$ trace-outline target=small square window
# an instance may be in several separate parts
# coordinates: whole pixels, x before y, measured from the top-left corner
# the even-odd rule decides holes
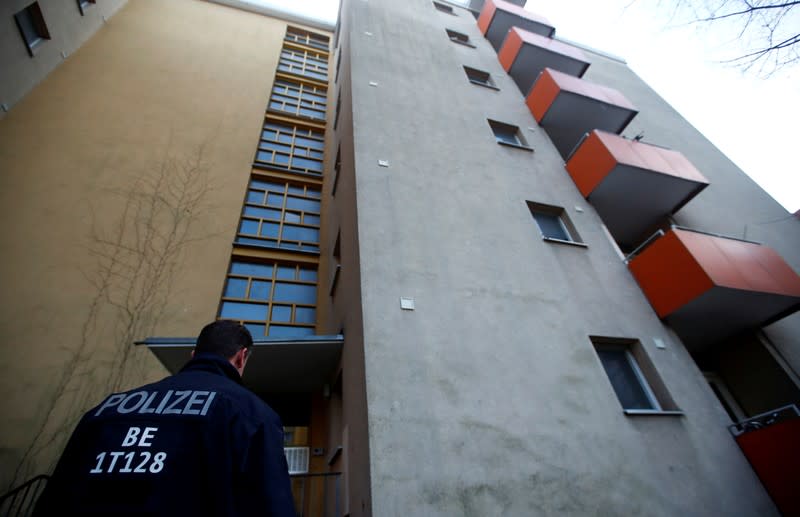
[[[77,2],[80,12],[82,16],[85,15],[85,10],[96,3],[96,0],[77,0]]]
[[[543,239],[547,240],[580,245],[585,246],[581,241],[576,230],[568,218],[563,208],[529,201],[528,206],[532,215],[538,226],[542,235]]]
[[[473,48],[476,47],[471,43],[468,35],[455,31],[446,28],[446,33],[451,41]]]
[[[438,2],[434,1],[433,4],[436,9],[442,12],[453,15],[455,16],[456,14],[451,6]]]
[[[495,136],[497,143],[528,150],[532,150],[527,144],[520,132],[518,127],[511,125],[491,120],[487,120]]]
[[[34,56],[36,49],[42,44],[44,40],[51,39],[38,2],[33,2],[25,8],[18,12],[14,15],[15,21],[28,51],[30,57]]]
[[[338,184],[339,177],[341,170],[342,163],[341,162],[341,145],[337,149],[336,155],[334,163],[334,171],[332,183],[331,195],[335,195]]]
[[[627,414],[682,414],[675,405],[638,340],[629,339],[594,337],[590,337],[596,352],[618,399]]]
[[[498,89],[495,85],[489,73],[479,70],[465,66],[464,65],[464,69],[468,78],[471,83],[490,88],[494,89]]]

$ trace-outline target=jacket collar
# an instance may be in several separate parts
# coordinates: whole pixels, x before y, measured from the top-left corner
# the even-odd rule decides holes
[[[181,369],[181,372],[194,371],[203,371],[227,377],[241,385],[242,379],[235,367],[226,359],[220,355],[206,352],[195,353],[193,358]]]

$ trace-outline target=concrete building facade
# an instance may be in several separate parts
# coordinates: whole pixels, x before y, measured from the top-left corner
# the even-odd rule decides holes
[[[5,292],[2,327],[9,340],[0,359],[8,424],[0,431],[3,484],[10,488],[50,470],[78,415],[111,391],[126,389],[181,368],[201,326],[216,317],[240,320],[253,332],[257,348],[243,380],[282,416],[298,509],[304,515],[776,515],[797,509],[796,477],[765,452],[763,442],[776,444],[779,457],[797,454],[800,354],[800,229],[797,219],[785,211],[650,88],[619,58],[556,37],[558,28],[514,2],[473,0],[468,8],[440,1],[343,0],[336,28],[231,0],[109,3],[78,2],[61,27],[63,3],[42,0],[4,4],[3,64],[3,100],[9,109],[0,122]],[[28,41],[40,13],[50,37]],[[69,37],[57,35],[92,13],[95,20]]]

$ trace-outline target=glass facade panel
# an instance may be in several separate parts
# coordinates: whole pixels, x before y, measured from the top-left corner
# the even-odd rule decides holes
[[[242,321],[254,335],[285,336],[314,334],[316,291],[316,269],[287,264],[259,264],[234,260],[231,265],[218,317]],[[297,283],[304,280],[309,283]],[[281,323],[276,326],[272,322]]]

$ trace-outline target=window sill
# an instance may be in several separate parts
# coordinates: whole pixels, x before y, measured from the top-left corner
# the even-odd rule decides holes
[[[500,145],[514,148],[524,150],[531,152],[535,151],[534,150],[533,148],[526,146],[518,144],[513,144],[506,142],[498,140],[497,139],[497,143]]]
[[[458,44],[472,48],[476,48],[476,46],[468,42],[465,42],[460,40],[456,38],[450,38],[451,41]]]
[[[629,416],[684,416],[683,411],[677,410],[646,410],[624,409],[624,413]]]
[[[565,240],[550,237],[542,236],[543,240],[546,241],[561,244],[569,245],[584,248],[588,248],[588,245],[582,242]]]
[[[495,86],[470,79],[469,82],[476,85],[491,89],[498,91],[500,90],[499,88]]]

